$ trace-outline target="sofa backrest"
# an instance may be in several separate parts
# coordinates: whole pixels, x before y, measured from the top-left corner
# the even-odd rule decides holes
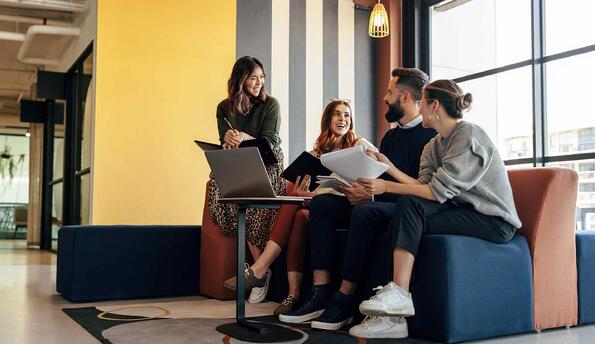
[[[528,169],[509,170],[508,174],[513,191],[516,209],[522,224],[519,233],[528,238],[530,242],[535,241],[539,231],[551,231],[569,233],[574,231],[577,192],[578,186],[578,175],[574,170],[563,168],[530,168]]]

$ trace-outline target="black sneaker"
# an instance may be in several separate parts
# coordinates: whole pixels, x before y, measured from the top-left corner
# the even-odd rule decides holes
[[[311,327],[313,328],[325,330],[338,330],[347,325],[352,323],[354,314],[353,299],[353,295],[346,295],[338,291],[334,295],[331,302],[328,305],[320,317],[311,322]]]
[[[280,314],[278,320],[289,323],[302,323],[319,317],[323,312],[328,302],[330,293],[331,294],[330,285],[326,285],[312,286],[310,290],[305,297],[299,308],[296,309],[286,314]]]

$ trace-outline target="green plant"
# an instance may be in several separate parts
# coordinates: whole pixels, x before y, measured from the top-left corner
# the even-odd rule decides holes
[[[4,178],[4,177],[8,176],[9,180],[13,179],[16,173],[19,166],[23,163],[25,156],[24,154],[20,154],[16,158],[14,154],[11,154],[11,147],[5,144],[4,149],[0,153],[0,178]]]

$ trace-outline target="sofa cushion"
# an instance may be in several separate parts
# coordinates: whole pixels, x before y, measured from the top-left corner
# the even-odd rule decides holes
[[[531,259],[526,239],[517,235],[508,244],[496,244],[472,237],[449,235],[428,235],[423,238],[415,264],[411,287],[416,313],[414,317],[408,318],[410,336],[449,343],[473,340],[531,331],[533,316]]]

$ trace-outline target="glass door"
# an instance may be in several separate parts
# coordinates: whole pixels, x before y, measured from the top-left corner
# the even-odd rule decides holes
[[[46,120],[44,132],[44,144],[46,148],[44,155],[44,190],[46,194],[42,203],[42,234],[41,247],[53,251],[58,251],[58,233],[61,226],[84,224],[89,223],[90,176],[91,170],[90,158],[91,154],[91,130],[92,102],[88,101],[93,68],[93,45],[91,44],[83,53],[64,76],[65,115],[63,121],[58,117]]]

